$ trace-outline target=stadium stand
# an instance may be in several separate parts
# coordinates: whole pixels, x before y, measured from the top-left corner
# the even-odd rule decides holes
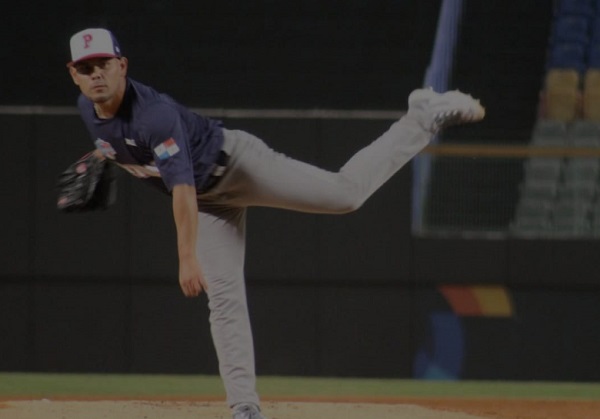
[[[599,198],[600,182],[600,160],[597,151],[600,146],[600,1],[580,0],[562,0],[556,5],[552,31],[548,41],[548,55],[544,89],[540,97],[539,116],[533,128],[530,143],[536,147],[564,147],[567,151],[562,158],[531,157],[524,161],[524,176],[519,187],[520,193],[510,231],[516,234],[532,234],[549,237],[583,237],[600,235],[600,202]],[[574,149],[590,150],[589,155],[567,153]],[[532,206],[536,208],[538,221],[532,222]],[[546,183],[545,190],[539,186],[541,180]]]

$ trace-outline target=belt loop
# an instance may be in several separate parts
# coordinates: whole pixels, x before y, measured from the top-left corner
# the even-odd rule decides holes
[[[216,186],[219,182],[226,171],[229,160],[229,155],[225,151],[221,150],[213,166],[213,168],[205,183],[201,193],[205,193]]]
[[[213,171],[211,172],[211,176],[219,177],[222,176],[227,168],[228,163],[229,159],[229,156],[225,151],[221,150],[214,165]]]

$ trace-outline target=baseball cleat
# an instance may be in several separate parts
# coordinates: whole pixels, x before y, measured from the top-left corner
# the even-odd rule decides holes
[[[260,412],[260,408],[254,404],[248,403],[243,403],[235,406],[233,412],[233,419],[266,419]]]
[[[485,109],[481,106],[480,102],[472,97],[457,90],[445,92],[440,94],[430,89],[417,89],[411,93],[408,99],[409,105],[408,115],[416,118],[425,130],[435,133],[442,129],[452,125],[475,122],[482,120],[485,115]]]

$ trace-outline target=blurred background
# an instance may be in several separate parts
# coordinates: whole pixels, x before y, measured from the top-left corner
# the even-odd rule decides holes
[[[74,107],[78,92],[67,74],[70,35],[84,28],[99,26],[113,30],[130,62],[130,76],[209,116],[223,120],[227,127],[248,130],[287,155],[335,170],[406,111],[408,94],[417,87],[431,86],[440,91],[458,88],[480,98],[488,111],[482,123],[449,129],[370,199],[360,211],[346,216],[309,215],[259,208],[249,211],[247,281],[259,375],[582,381],[599,381],[600,330],[595,322],[600,316],[600,203],[598,191],[600,164],[600,3],[593,0],[432,1],[404,0],[238,1],[103,1],[92,3],[68,1],[16,3],[0,18],[4,64],[1,74],[0,119],[3,131],[1,218],[5,220],[0,248],[0,371],[217,374],[217,363],[209,332],[206,298],[185,300],[178,288],[175,234],[169,199],[125,176],[118,177],[118,203],[105,212],[63,215],[55,208],[57,175],[93,146]]]

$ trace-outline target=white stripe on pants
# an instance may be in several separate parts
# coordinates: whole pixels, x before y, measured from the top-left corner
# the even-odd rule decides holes
[[[429,143],[432,134],[420,128],[417,122],[405,116],[380,137],[357,153],[337,172],[330,172],[290,158],[274,151],[256,137],[243,131],[224,130],[225,140],[224,149],[230,156],[227,171],[222,179],[215,187],[199,197],[199,213],[197,254],[208,285],[211,331],[219,362],[219,370],[225,386],[229,406],[244,402],[259,403],[256,387],[253,343],[245,292],[244,269],[246,208],[250,206],[264,206],[316,213],[343,214],[357,209],[395,173]]]

